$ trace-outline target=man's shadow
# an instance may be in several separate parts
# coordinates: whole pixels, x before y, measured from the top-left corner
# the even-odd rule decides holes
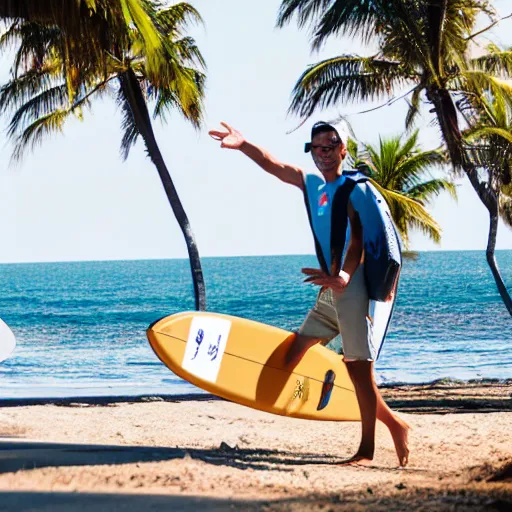
[[[285,359],[297,334],[292,333],[280,343],[265,362],[259,377],[256,389],[256,400],[274,404],[278,399],[298,362],[293,365],[285,365]]]

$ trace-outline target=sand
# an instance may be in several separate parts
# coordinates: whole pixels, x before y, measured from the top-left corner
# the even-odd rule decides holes
[[[377,448],[374,463],[368,467],[339,465],[340,460],[355,453],[360,435],[360,424],[306,421],[271,415],[211,397],[190,398],[148,397],[138,399],[45,401],[38,405],[22,405],[6,401],[0,403],[0,510],[78,510],[285,510],[386,510],[512,510],[512,382],[492,384],[442,384],[396,387],[383,390],[388,402],[412,427],[410,464],[406,469],[398,468],[392,441],[383,424],[377,427]]]

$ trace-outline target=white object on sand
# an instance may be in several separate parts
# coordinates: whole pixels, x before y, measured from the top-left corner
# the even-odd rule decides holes
[[[14,334],[8,326],[4,321],[0,319],[0,362],[4,361],[10,356],[14,349],[16,345],[16,340]]]

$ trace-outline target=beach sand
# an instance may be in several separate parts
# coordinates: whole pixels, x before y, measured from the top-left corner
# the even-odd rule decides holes
[[[512,510],[512,381],[505,383],[434,383],[430,385],[383,388],[387,401],[412,427],[410,465],[404,469],[398,468],[392,441],[384,425],[378,425],[376,455],[372,466],[339,466],[339,462],[356,451],[360,433],[360,423],[315,422],[275,416],[207,396],[192,398],[146,397],[137,400],[79,399],[34,405],[4,401],[0,403],[0,510],[88,511],[111,510],[295,510],[354,511],[479,510]]]

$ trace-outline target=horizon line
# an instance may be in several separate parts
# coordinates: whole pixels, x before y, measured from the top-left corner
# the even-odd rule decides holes
[[[169,257],[165,258],[155,257],[147,258],[132,258],[120,259],[116,258],[94,259],[58,260],[28,261],[12,261],[0,262],[0,265],[50,264],[61,263],[89,263],[112,262],[158,261],[174,261],[179,260],[189,261],[189,257]],[[292,256],[307,256],[316,257],[315,253],[286,253],[282,254],[256,254],[226,255],[215,255],[201,256],[200,260],[226,258],[255,258],[260,257],[264,258]],[[419,254],[432,253],[463,252],[481,252],[485,254],[486,249],[431,249],[429,250],[419,250],[403,251],[403,253],[415,253]],[[512,249],[496,249],[494,253],[512,251]]]

